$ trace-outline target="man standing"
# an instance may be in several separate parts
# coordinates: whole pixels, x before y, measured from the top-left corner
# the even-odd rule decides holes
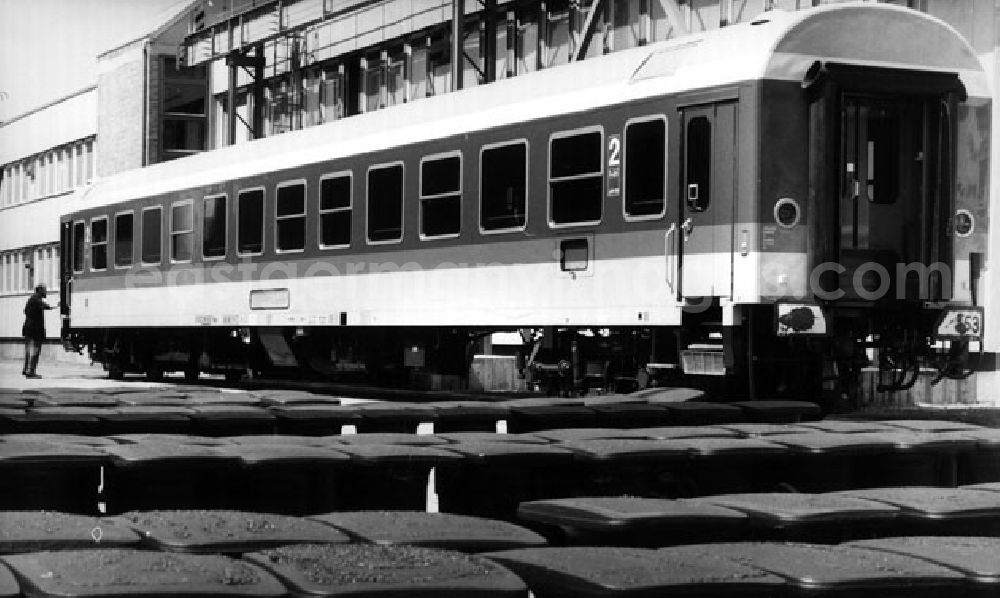
[[[24,309],[25,321],[22,329],[25,345],[25,355],[23,375],[28,378],[41,378],[35,373],[42,345],[46,337],[44,318],[44,311],[53,308],[44,301],[47,294],[46,285],[37,285],[34,293],[28,300]]]

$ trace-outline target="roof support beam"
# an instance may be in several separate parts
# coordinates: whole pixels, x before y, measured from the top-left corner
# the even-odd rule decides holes
[[[594,35],[598,22],[603,22],[603,17],[605,4],[605,0],[594,0],[588,11],[584,25],[581,32],[580,42],[574,53],[571,57],[571,61],[577,61],[582,59],[586,54],[589,48],[590,43]]]
[[[483,20],[485,32],[481,44],[481,54],[483,58],[484,72],[484,83],[493,83],[496,79],[497,43],[497,27],[496,0],[485,0],[484,5]]]
[[[249,129],[251,140],[263,136],[263,94],[264,62],[263,44],[256,44],[254,48],[254,56],[249,56],[236,50],[227,56],[226,63],[229,69],[229,81],[227,97],[228,141],[231,146],[236,140],[236,123],[239,119]],[[252,123],[248,124],[237,112],[238,73],[240,68],[246,69],[252,76]],[[254,68],[251,74],[248,68]]]

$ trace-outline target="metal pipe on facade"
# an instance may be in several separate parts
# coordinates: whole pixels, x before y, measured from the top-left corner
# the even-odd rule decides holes
[[[234,145],[236,140],[236,124],[237,120],[236,107],[236,100],[238,80],[237,75],[238,66],[235,61],[230,61],[228,65],[227,115],[227,145]]]
[[[142,137],[140,157],[140,162],[143,167],[149,165],[149,155],[148,146],[150,137],[149,110],[149,92],[151,60],[151,55],[149,51],[149,39],[143,41],[142,50],[143,77],[142,86],[142,108],[141,125]],[[96,158],[97,151],[93,152]],[[96,166],[94,172],[98,172]],[[86,179],[86,172],[83,177]]]
[[[254,55],[256,58],[253,65],[254,69],[254,79],[252,89],[253,100],[252,115],[252,125],[251,138],[254,139],[264,137],[264,96],[265,52],[263,43],[257,43],[254,47]]]
[[[452,74],[451,83],[451,90],[456,91],[463,88],[464,55],[463,43],[464,39],[464,0],[452,0],[452,5],[453,13],[452,17],[451,64]]]
[[[485,28],[485,32],[482,51],[484,58],[483,62],[485,83],[491,83],[496,81],[497,45],[497,20],[496,16],[497,6],[496,0],[485,0],[484,15],[483,19]]]

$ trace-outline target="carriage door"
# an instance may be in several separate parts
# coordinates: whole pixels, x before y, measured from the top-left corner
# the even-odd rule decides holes
[[[879,296],[920,298],[916,280],[907,280],[908,289],[896,289],[892,275],[880,293],[876,293],[883,281],[877,276],[866,276],[860,280],[863,288],[856,288],[854,273],[861,267],[870,273],[871,264],[882,265],[891,275],[899,263],[908,264],[916,262],[929,264],[947,257],[948,252],[941,232],[950,210],[948,169],[941,166],[950,162],[947,142],[941,149],[939,139],[950,139],[950,131],[936,112],[941,110],[939,101],[896,96],[878,97],[845,94],[842,102],[841,125],[842,135],[840,175],[840,261],[846,267],[839,284],[848,299],[873,293]],[[935,299],[940,293],[939,284],[935,284],[931,291]]]
[[[732,248],[736,163],[736,102],[728,102],[682,109],[683,125],[683,184],[680,213],[680,295],[684,298],[723,296],[731,297],[732,279]]]

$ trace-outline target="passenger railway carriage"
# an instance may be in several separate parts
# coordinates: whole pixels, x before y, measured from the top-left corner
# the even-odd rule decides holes
[[[672,374],[725,375],[732,388],[756,396],[839,381],[847,391],[875,355],[886,388],[906,387],[922,366],[936,365],[942,376],[965,376],[967,351],[982,335],[983,313],[977,305],[987,237],[990,94],[984,73],[970,46],[950,26],[919,12],[883,5],[841,5],[790,13],[769,11],[752,23],[639,48],[100,179],[74,197],[62,221],[66,338],[87,346],[114,376],[138,370],[157,378],[165,370],[239,372],[297,365],[329,375],[359,370],[388,380],[395,372],[466,373],[470,343],[494,331],[521,331],[524,371],[565,390],[649,384]]]

